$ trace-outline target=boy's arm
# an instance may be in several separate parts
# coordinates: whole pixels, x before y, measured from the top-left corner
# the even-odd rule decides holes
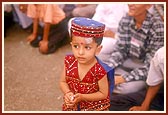
[[[108,83],[107,76],[106,74],[102,79],[100,79],[98,83],[99,87],[99,91],[94,93],[88,94],[84,94],[78,93],[75,95],[74,102],[76,103],[82,101],[96,101],[104,99],[106,99],[108,95],[109,91]]]
[[[65,76],[66,78],[65,71],[65,66],[64,68],[60,78],[60,87],[63,93],[66,94],[67,92],[71,92],[70,91],[68,84],[66,82]]]

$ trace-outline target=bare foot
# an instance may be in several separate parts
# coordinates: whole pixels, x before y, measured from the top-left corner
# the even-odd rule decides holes
[[[32,34],[28,36],[27,40],[29,43],[33,41],[36,37],[37,35],[32,33]]]

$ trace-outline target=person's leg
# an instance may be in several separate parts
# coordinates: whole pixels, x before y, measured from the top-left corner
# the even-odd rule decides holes
[[[133,93],[125,94],[112,94],[111,98],[110,99],[110,106],[109,110],[112,111],[128,111],[130,107],[131,108],[133,106],[137,106],[142,104],[140,103],[142,103],[144,99],[146,94],[146,90],[141,90],[141,91]]]
[[[137,92],[143,89],[146,89],[147,87],[146,81],[142,80],[137,80],[139,81],[133,81],[127,82],[120,84],[116,85],[113,92],[121,94],[125,94],[130,93]],[[121,75],[128,74],[135,68],[139,68],[144,66],[144,64],[142,63],[137,62],[139,61],[130,60],[132,59],[127,59],[123,64],[123,65],[116,68],[115,70],[115,74]]]
[[[119,94],[125,94],[137,92],[139,91],[147,88],[146,82],[141,80],[139,81],[135,81],[127,82],[120,84],[116,85],[114,88],[113,92]]]
[[[38,30],[38,21],[39,23],[38,18],[34,18],[33,21],[33,33],[32,34],[28,36],[27,40],[28,42],[32,42],[37,36]]]
[[[39,49],[41,53],[47,53],[48,51],[48,39],[49,35],[50,27],[51,24],[49,23],[45,23],[44,28],[43,39],[40,41],[39,46],[40,46]]]

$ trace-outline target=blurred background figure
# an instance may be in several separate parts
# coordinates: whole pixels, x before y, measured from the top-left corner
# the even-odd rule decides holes
[[[125,16],[128,11],[128,7],[127,4],[118,4],[113,3],[109,4],[98,4],[98,5],[95,12],[94,16],[91,18],[93,19],[101,22],[105,24],[106,25],[105,32],[105,37],[110,37],[114,38],[118,28],[119,22],[123,16]]]
[[[92,19],[97,20],[95,21],[99,21],[105,24],[106,25],[105,32],[103,39],[102,44],[101,44],[103,47],[99,55],[99,57],[108,59],[108,58],[111,54],[113,47],[114,43],[115,44],[117,36],[117,31],[119,24],[120,21],[123,16],[127,16],[126,15],[128,11],[128,5],[126,4],[118,4],[112,3],[110,4],[98,4],[97,9],[96,7],[96,11]]]
[[[151,4],[150,8],[148,10],[150,13],[157,17],[160,17],[164,22],[164,4]]]
[[[49,41],[49,33],[51,24],[57,24],[63,20],[65,18],[65,14],[61,8],[56,4],[28,4],[27,9],[27,16],[33,18],[33,31],[31,35],[29,37],[28,35],[27,41],[30,42],[31,42],[37,38],[38,34],[38,27],[39,21],[42,21],[44,24],[44,28],[43,32],[42,39],[39,43],[39,49],[41,53],[47,53],[49,48],[48,49]],[[21,5],[20,7],[22,8]]]
[[[76,4],[76,6],[72,12],[72,16],[75,17],[83,17],[92,18],[93,14],[94,15],[96,7],[97,7],[97,4]]]
[[[21,5],[17,4],[13,4],[13,9],[14,21],[20,25],[23,29],[26,29],[30,27],[33,23],[33,22],[32,18],[28,17],[26,13],[27,13],[27,4],[23,4]]]
[[[7,35],[7,30],[14,24],[13,17],[13,12],[12,11],[13,9],[11,4],[5,4],[4,7],[4,37],[8,36]]]

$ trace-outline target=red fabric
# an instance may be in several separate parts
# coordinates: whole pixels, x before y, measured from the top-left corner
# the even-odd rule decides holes
[[[82,80],[80,80],[78,73],[78,67],[77,65],[78,63],[74,56],[70,55],[68,56],[66,56],[65,59],[66,77],[66,82],[68,83],[69,87],[72,92],[77,93],[88,94],[96,92],[99,90],[98,83],[98,81],[102,78],[103,78],[106,73],[106,72],[102,66],[98,63],[95,64],[88,72]],[[92,102],[84,101],[79,103],[80,109],[83,111],[103,110],[107,110],[109,106],[109,95],[106,99],[98,101],[90,101]],[[72,109],[67,108],[66,105],[63,104],[63,110],[77,110],[77,107],[75,107]]]

